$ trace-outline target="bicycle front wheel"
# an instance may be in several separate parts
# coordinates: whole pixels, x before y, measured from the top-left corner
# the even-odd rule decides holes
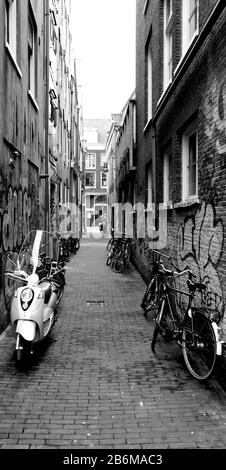
[[[110,251],[110,250],[113,245],[114,241],[112,238],[108,241],[107,245],[106,249],[108,250],[106,251]]]
[[[215,333],[210,319],[200,310],[194,310],[192,313],[192,318],[188,317],[182,333],[182,350],[185,363],[190,373],[198,380],[205,380],[210,376],[213,371],[216,359],[216,347],[217,349]]]
[[[147,287],[143,298],[142,300],[141,307],[144,311],[145,315],[155,306],[156,286],[156,280],[155,278],[151,280],[151,281]]]

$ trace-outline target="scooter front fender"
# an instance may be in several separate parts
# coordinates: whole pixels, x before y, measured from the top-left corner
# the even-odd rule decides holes
[[[32,341],[35,339],[36,333],[36,326],[35,322],[28,320],[18,320],[16,328],[16,333],[19,333],[24,339],[28,341]]]

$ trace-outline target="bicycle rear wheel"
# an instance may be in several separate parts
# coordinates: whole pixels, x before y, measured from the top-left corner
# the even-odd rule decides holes
[[[120,273],[124,271],[128,265],[129,263],[129,259],[126,254],[122,254],[121,257],[115,257],[113,264],[113,268],[115,272]]]
[[[154,353],[155,346],[159,332],[165,340],[169,340],[173,338],[178,334],[179,330],[178,324],[173,312],[170,303],[169,305],[170,300],[168,297],[164,297],[157,308],[157,314],[155,320],[155,329],[153,335],[152,342],[151,346]]]
[[[215,333],[210,320],[201,310],[194,310],[192,313],[192,318],[188,317],[182,333],[182,350],[185,363],[190,373],[198,380],[204,380],[208,378],[213,371],[216,359],[216,347],[217,349]],[[193,322],[193,328],[191,327]]]

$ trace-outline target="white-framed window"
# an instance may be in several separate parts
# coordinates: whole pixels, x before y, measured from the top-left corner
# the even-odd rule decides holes
[[[96,167],[96,154],[94,153],[87,153],[85,159],[85,168],[88,169],[95,169]]]
[[[133,115],[133,143],[136,144],[136,126],[137,128],[136,123],[136,106],[134,103],[133,105],[132,111]]]
[[[152,166],[150,163],[147,167],[147,200],[148,204],[152,204],[152,190],[153,186],[152,179]]]
[[[172,80],[172,0],[165,0],[164,3],[164,90],[166,89],[169,84]]]
[[[143,14],[146,15],[149,3],[149,0],[146,0],[145,3],[143,11]]]
[[[5,37],[6,43],[8,46],[12,55],[14,60],[17,62],[18,56],[17,58],[18,44],[18,0],[5,0]]]
[[[198,195],[198,141],[197,122],[194,122],[186,131],[182,137],[182,199],[185,200]]]
[[[101,172],[101,188],[106,188],[107,186],[107,176],[106,172]]]
[[[96,172],[85,172],[85,187],[90,188],[96,188]]]
[[[148,122],[151,118],[152,120],[152,96],[153,86],[152,79],[153,81],[152,70],[153,65],[152,62],[152,54],[151,45],[151,41],[150,39],[147,49],[147,114]]]
[[[163,171],[163,202],[166,204],[172,201],[172,152],[168,152],[164,154]]]
[[[100,164],[102,168],[107,161],[107,155],[105,153],[101,153],[100,156]]]
[[[184,55],[194,38],[198,33],[199,13],[199,0],[182,0],[182,54]]]
[[[35,99],[36,97],[37,99],[37,26],[34,19],[32,12],[30,7],[29,11],[28,20],[28,87],[29,91]]]

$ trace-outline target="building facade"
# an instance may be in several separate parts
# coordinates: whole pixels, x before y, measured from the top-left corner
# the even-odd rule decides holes
[[[199,280],[206,283],[207,289],[203,299],[207,305],[219,311],[220,318],[224,319],[226,286],[225,224],[226,176],[225,156],[226,152],[226,117],[225,113],[226,93],[226,14],[225,1],[204,0],[168,0],[152,1],[138,0],[137,5],[137,59],[136,82],[137,114],[137,172],[135,182],[136,200],[141,202],[146,208],[148,203],[155,204],[154,210],[160,214],[159,207],[166,211],[166,237],[160,248],[172,256],[179,268],[190,267]],[[143,239],[137,240],[134,261],[144,276],[148,277],[148,248],[152,246],[158,247],[154,240],[153,233],[147,233]],[[160,235],[158,228],[159,218],[155,216],[155,241]]]
[[[67,217],[73,215],[73,220],[78,221],[79,206],[81,214],[81,190],[82,178],[80,164],[82,160],[82,147],[80,143],[80,125],[81,119],[78,106],[75,67],[70,47],[71,37],[69,25],[70,15],[70,0],[63,0],[3,0],[0,4],[0,175],[0,332],[7,325],[9,308],[14,285],[3,274],[12,266],[8,266],[7,253],[19,250],[26,235],[31,229],[61,230],[68,225]]]
[[[4,273],[7,268],[6,252],[18,250],[22,243],[23,239],[30,229],[35,228],[38,224],[41,229],[45,227],[45,216],[42,205],[42,194],[45,189],[45,182],[40,177],[41,159],[45,154],[45,134],[46,124],[45,107],[47,74],[46,65],[46,42],[45,42],[47,23],[45,15],[46,3],[41,1],[38,6],[36,1],[24,0],[23,5],[17,0],[11,1],[5,0],[0,3],[0,145],[0,285],[0,330],[6,325],[8,320],[8,309],[12,292],[12,284],[4,278]]]
[[[81,205],[82,173],[82,154],[80,138],[81,126],[81,109],[79,106],[77,89],[76,70],[75,62],[72,51],[71,20],[71,0],[50,0],[49,61],[49,144],[50,187],[49,189],[50,195],[50,223],[52,231],[59,232],[64,236],[69,234],[80,237],[81,233],[81,213],[82,209]]]
[[[118,133],[121,127],[122,115],[121,113],[117,114],[111,114],[112,122],[107,136],[106,145],[106,162],[107,184],[107,191],[108,213],[108,222],[110,230],[115,228],[115,207],[117,203],[118,199],[118,186],[116,176],[116,144]]]
[[[107,175],[105,170],[106,156],[105,145],[107,133],[106,135],[109,124],[109,120],[97,120],[92,121],[84,119],[83,136],[86,148],[85,158],[84,179],[83,213],[83,225],[85,234],[97,234],[99,229],[99,223],[103,222],[105,231],[108,227],[108,217],[107,194]]]
[[[114,229],[115,234],[120,233],[133,237],[134,226],[135,220],[133,220],[135,197],[135,188],[134,184],[136,172],[136,101],[134,92],[129,99],[120,114],[116,115],[112,115],[112,122],[108,137],[106,144],[107,168],[108,182],[108,194],[109,216],[110,227]]]

